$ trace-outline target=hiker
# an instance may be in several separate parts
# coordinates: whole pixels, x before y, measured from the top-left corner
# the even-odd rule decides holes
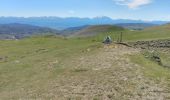
[[[107,36],[103,42],[103,43],[108,44],[112,43],[112,40],[110,36]]]

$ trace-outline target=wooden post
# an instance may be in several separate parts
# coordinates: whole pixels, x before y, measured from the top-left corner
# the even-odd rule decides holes
[[[121,31],[120,36],[120,42],[122,42],[123,37],[123,33]]]
[[[121,42],[120,41],[120,39],[118,38],[120,38],[118,34],[117,39],[117,43]]]

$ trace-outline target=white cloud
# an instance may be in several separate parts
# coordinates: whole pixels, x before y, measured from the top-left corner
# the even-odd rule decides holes
[[[116,2],[116,4],[121,5],[125,5],[129,7],[127,8],[134,9],[135,9],[141,6],[147,5],[151,3],[153,1],[151,0],[112,0]]]

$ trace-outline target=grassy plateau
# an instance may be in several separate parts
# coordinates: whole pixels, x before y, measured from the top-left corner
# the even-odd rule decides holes
[[[166,39],[170,38],[170,32],[167,26],[160,26],[164,28],[157,27],[143,30],[139,31],[121,30],[116,30],[112,29],[107,32],[101,33],[97,35],[90,37],[76,37],[68,38],[56,36],[37,36],[29,38],[18,40],[1,40],[0,43],[0,100],[71,100],[127,100],[131,100],[135,98],[139,100],[146,100],[148,96],[139,92],[134,92],[138,85],[135,85],[145,82],[145,77],[147,81],[151,80],[157,84],[161,85],[167,89],[163,95],[157,95],[157,96],[166,100],[170,99],[169,94],[170,89],[165,87],[170,87],[170,69],[162,67],[155,63],[145,58],[140,52],[134,53],[127,49],[114,49],[111,53],[108,48],[103,45],[102,42],[105,36],[109,35],[116,41],[120,34],[118,33],[123,32],[123,41],[125,42],[143,40]],[[141,69],[140,73],[144,74],[143,79],[144,81],[135,83],[132,77],[137,77],[132,75],[136,72]],[[164,63],[170,64],[170,52],[164,53],[160,51]],[[125,53],[130,51],[130,55],[126,60],[124,56],[128,56],[120,53],[120,55],[114,52],[119,52],[119,50]],[[119,83],[115,83],[111,80],[114,76],[113,74],[114,72]],[[122,69],[126,66],[128,66],[127,72]],[[126,82],[128,83],[122,81],[121,76],[125,80],[130,80]],[[106,89],[114,88],[114,91],[108,90],[107,92]],[[115,86],[122,83],[122,86],[113,87]],[[113,57],[109,58],[109,57],[113,52]],[[105,68],[100,70],[100,66]],[[129,75],[128,79],[124,76]],[[73,91],[79,91],[78,93],[72,92]],[[94,66],[96,70],[92,70]],[[82,93],[80,91],[84,91],[88,91]],[[139,67],[132,67],[137,65]],[[130,59],[130,62],[127,60]],[[112,87],[110,86],[115,85]],[[70,91],[71,93],[67,92]]]

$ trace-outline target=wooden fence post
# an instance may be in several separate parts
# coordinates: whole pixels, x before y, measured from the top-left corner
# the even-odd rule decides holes
[[[121,31],[120,36],[120,42],[124,41],[123,40],[123,33]]]

